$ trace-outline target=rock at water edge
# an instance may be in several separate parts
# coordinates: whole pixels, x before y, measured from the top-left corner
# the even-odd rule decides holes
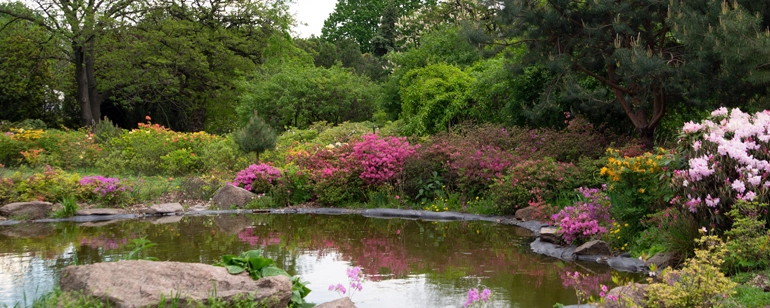
[[[616,287],[610,290],[607,295],[604,308],[620,308],[629,307],[626,303],[630,300],[632,304],[631,306],[646,307],[646,296],[648,285],[644,284],[632,283],[634,284]]]
[[[256,194],[242,188],[238,187],[228,184],[226,184],[216,192],[212,199],[212,204],[220,208],[230,208],[231,206],[235,206],[239,208],[242,208],[251,202],[256,196]]]
[[[533,207],[528,207],[517,210],[515,213],[515,218],[524,221],[529,221],[534,220],[534,216],[538,213],[537,209]]]
[[[50,202],[33,201],[31,202],[17,202],[8,204],[0,208],[0,215],[7,217],[11,217],[17,220],[33,220],[46,218],[53,206]]]
[[[540,230],[540,237],[541,241],[546,242],[557,244],[560,242],[560,238],[557,233],[558,228],[554,227],[542,227]]]
[[[154,205],[147,209],[142,210],[143,213],[150,214],[163,214],[161,215],[177,213],[185,210],[180,203],[165,203],[161,204]]]
[[[95,208],[93,209],[85,209],[77,210],[75,214],[77,216],[109,215],[122,215],[127,213],[127,211],[122,209],[100,208]]]
[[[611,255],[611,249],[608,243],[598,240],[592,240],[581,245],[575,249],[574,253],[577,255],[597,255],[604,256]]]
[[[646,264],[649,268],[651,264],[655,264],[656,268],[659,270],[665,269],[666,267],[675,266],[677,258],[675,253],[669,252],[662,252],[656,254],[652,257],[647,260]]]
[[[325,303],[315,306],[315,308],[356,308],[355,304],[348,297],[344,297],[330,302]]]
[[[120,307],[132,308],[136,307],[157,306],[162,297],[167,299],[177,297],[183,302],[199,301],[205,303],[216,287],[216,298],[225,301],[246,297],[265,304],[266,307],[277,307],[286,308],[292,295],[292,286],[290,278],[285,276],[275,276],[254,280],[245,274],[237,275],[230,275],[225,268],[195,263],[169,262],[160,262],[137,260],[99,263],[80,266],[68,266],[62,272],[60,278],[60,287],[64,292],[78,291],[88,296],[92,296]]]

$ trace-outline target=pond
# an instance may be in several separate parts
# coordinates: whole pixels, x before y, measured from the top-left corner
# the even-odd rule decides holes
[[[238,215],[167,217],[162,220],[131,220],[103,223],[39,223],[0,227],[0,306],[25,305],[54,288],[61,270],[67,265],[117,261],[129,253],[131,240],[144,237],[158,245],[145,250],[146,255],[162,260],[214,264],[224,255],[258,248],[292,275],[300,275],[312,290],[307,301],[321,303],[339,298],[338,294],[327,289],[330,284],[347,283],[346,269],[350,266],[362,266],[367,279],[362,290],[352,297],[358,307],[462,307],[469,288],[482,287],[492,289],[494,307],[552,307],[554,303],[575,304],[577,300],[574,289],[576,283],[565,272],[578,270],[591,276],[576,287],[595,293],[599,283],[611,285],[612,270],[598,264],[565,262],[532,253],[529,246],[533,238],[529,231],[518,227],[471,221],[437,222],[415,220],[366,218],[358,215],[300,215],[252,214]]]

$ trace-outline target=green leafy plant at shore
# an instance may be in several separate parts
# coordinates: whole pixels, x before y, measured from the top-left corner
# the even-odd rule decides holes
[[[272,259],[263,257],[261,250],[252,250],[241,253],[239,256],[233,255],[226,255],[222,257],[222,261],[216,265],[225,267],[230,274],[239,274],[244,272],[248,273],[250,277],[256,280],[264,277],[279,276],[283,276],[290,277],[292,281],[292,295],[289,307],[305,307],[307,304],[304,299],[310,292],[311,290],[305,286],[307,282],[302,282],[298,276],[292,277],[285,271],[277,267]]]
[[[52,216],[56,218],[61,218],[70,217],[74,216],[78,209],[78,206],[73,198],[69,197],[64,197],[61,202],[62,208],[54,212]]]

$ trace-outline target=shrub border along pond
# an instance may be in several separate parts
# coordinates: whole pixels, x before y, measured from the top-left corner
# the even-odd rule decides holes
[[[452,212],[440,212],[384,208],[368,209],[316,208],[303,208],[297,209],[285,208],[283,209],[229,210],[203,210],[199,211],[189,210],[180,214],[180,216],[199,216],[237,214],[307,214],[330,215],[360,215],[367,217],[385,219],[393,218],[432,221],[483,221],[523,228],[531,231],[536,238],[530,245],[533,252],[563,260],[574,261],[591,261],[607,265],[616,270],[628,272],[644,272],[648,269],[643,260],[621,256],[616,257],[596,255],[574,255],[575,246],[559,246],[555,244],[540,241],[540,229],[551,225],[537,221],[522,221],[509,216],[493,216]],[[32,220],[24,223],[82,222],[100,222],[118,220],[137,219],[147,217],[165,217],[174,215],[130,214],[122,214],[118,215],[103,215],[77,216],[66,218]],[[0,226],[12,226],[23,222],[14,220],[0,221]]]

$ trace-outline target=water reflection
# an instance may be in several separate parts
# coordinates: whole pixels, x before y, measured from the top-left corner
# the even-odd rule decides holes
[[[462,307],[468,289],[482,285],[492,290],[495,307],[552,307],[555,302],[575,303],[574,284],[564,273],[570,271],[592,272],[591,278],[577,287],[594,293],[599,283],[610,284],[610,271],[605,268],[586,265],[564,264],[554,259],[533,254],[529,249],[530,238],[518,228],[479,222],[454,222],[444,223],[394,219],[373,219],[357,216],[293,215],[262,215],[234,216],[226,215],[211,217],[185,217],[181,221],[159,224],[152,221],[122,221],[96,227],[65,223],[46,225],[40,233],[26,226],[0,227],[0,306],[23,302],[25,294],[28,302],[51,289],[63,267],[72,264],[87,264],[117,260],[128,254],[130,240],[143,236],[159,245],[149,249],[146,254],[164,260],[213,264],[223,256],[259,247],[289,273],[301,275],[314,291],[307,297],[309,301],[319,303],[335,299],[340,296],[326,288],[331,284],[346,283],[345,269],[350,266],[363,266],[368,280],[353,299],[359,307]]]

